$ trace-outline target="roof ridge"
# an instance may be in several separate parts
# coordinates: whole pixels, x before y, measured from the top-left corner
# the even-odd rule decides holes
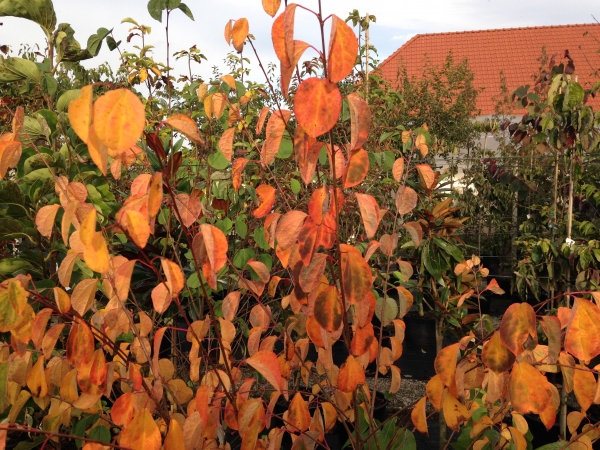
[[[581,27],[590,26],[600,26],[600,23],[584,23],[580,24],[549,25],[530,26],[526,27],[499,28],[476,30],[450,31],[433,33],[418,33],[403,44],[394,52],[380,63],[379,67],[383,66],[396,56],[397,52],[398,53],[419,38],[429,36],[436,36],[477,33],[486,33],[506,31],[525,30],[556,28]]]

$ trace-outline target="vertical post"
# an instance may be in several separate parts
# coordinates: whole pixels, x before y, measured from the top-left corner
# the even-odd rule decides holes
[[[368,103],[369,85],[369,13],[366,13],[365,18],[366,23],[365,34],[365,55],[366,59],[365,72],[365,94],[366,100]]]

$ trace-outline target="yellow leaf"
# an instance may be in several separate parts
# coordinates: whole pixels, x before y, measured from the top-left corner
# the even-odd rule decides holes
[[[69,103],[68,112],[69,120],[73,129],[84,143],[88,143],[90,127],[92,123],[93,111],[92,107],[93,89],[93,85],[89,85],[81,88],[79,97],[73,100]]]
[[[36,363],[30,370],[27,376],[27,386],[32,394],[36,397],[45,397],[48,392],[48,388],[45,375],[44,366],[44,357],[40,355]]]
[[[121,224],[126,230],[133,241],[139,248],[143,249],[146,245],[151,233],[147,218],[140,212],[133,210],[126,210],[121,218],[122,223]]]
[[[150,412],[146,407],[138,411],[130,424],[123,428],[121,434],[120,445],[124,447],[129,447],[133,449],[156,450],[160,450],[161,446],[161,436],[159,428],[154,421]]]
[[[198,101],[202,103],[208,94],[208,89],[209,85],[207,83],[202,83],[198,88],[197,93]]]
[[[226,83],[230,88],[234,90],[236,89],[236,85],[235,80],[232,75],[224,75],[221,77],[221,81]]]
[[[248,19],[244,18],[239,18],[241,19],[236,20],[231,31],[232,39],[234,48],[240,53],[243,49],[243,45],[248,35],[249,29]]]

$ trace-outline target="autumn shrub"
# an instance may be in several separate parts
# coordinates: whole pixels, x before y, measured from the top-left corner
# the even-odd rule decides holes
[[[574,391],[583,412],[568,417],[574,446],[598,440],[596,425],[585,420],[585,411],[597,400],[595,370],[585,366],[600,353],[598,307],[578,293],[572,308],[562,307],[556,316],[538,316],[529,303],[511,305],[496,331],[471,317],[462,340],[439,351],[426,396],[411,405],[410,420],[399,411],[376,419],[377,397],[401,394],[401,373],[395,363],[402,355],[406,315],[415,300],[407,287],[414,270],[427,277],[429,298],[442,318],[464,319],[465,301],[479,300],[487,270],[476,256],[466,257],[451,235],[461,222],[437,188],[443,176],[421,160],[429,152],[427,127],[404,131],[393,161],[371,154],[366,146],[371,126],[370,104],[355,91],[342,96],[338,85],[352,75],[359,46],[353,30],[341,19],[291,3],[278,15],[280,1],[263,1],[264,10],[273,17],[272,38],[280,66],[280,95],[241,81],[241,71],[203,84],[190,73],[184,90],[177,91],[168,68],[138,59],[123,68],[129,73],[114,83],[94,83],[63,91],[49,89],[53,63],[91,55],[109,34],[99,30],[84,52],[74,44],[59,47],[57,39],[73,39],[65,25],[57,32],[51,0],[30,0],[26,10],[7,0],[0,2],[0,13],[37,21],[50,37],[49,67],[21,58],[0,59],[0,81],[30,84],[46,104],[43,110],[26,111],[23,104],[8,110],[11,129],[0,137],[0,222],[6,257],[0,264],[4,278],[0,285],[0,441],[32,438],[34,445],[57,446],[70,440],[86,450],[108,448],[158,449],[328,447],[328,435],[337,432],[354,448],[414,448],[414,431],[428,433],[426,402],[442,415],[458,448],[526,447],[531,439],[523,414],[536,413],[550,429],[561,402],[559,392],[544,374],[562,372],[566,392]],[[247,19],[241,18],[226,23],[225,38],[242,55],[254,46]],[[294,39],[294,16],[300,10],[314,16],[317,36],[311,44]],[[368,174],[386,166],[389,198],[381,203],[372,194]],[[157,21],[177,10],[193,17],[184,3],[151,1],[148,8]],[[321,61],[301,78],[295,69],[310,48]],[[142,83],[150,90],[147,98],[126,86]],[[414,249],[413,260],[401,259],[402,247]],[[378,396],[383,376],[390,376],[389,388]],[[547,345],[538,345],[538,327],[547,338]],[[332,26],[327,45],[323,29]],[[144,26],[131,22],[143,37]],[[297,87],[288,95],[292,76]],[[492,279],[484,290],[498,288]],[[366,369],[375,372],[369,384]]]

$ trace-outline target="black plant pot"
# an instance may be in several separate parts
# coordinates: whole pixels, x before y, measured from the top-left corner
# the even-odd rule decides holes
[[[403,344],[403,354],[395,364],[401,369],[402,375],[417,379],[428,379],[435,375],[434,365],[434,361],[436,354],[436,342],[435,319],[428,317],[421,317],[415,314],[409,314],[404,317],[404,321],[406,326],[405,337]]]

